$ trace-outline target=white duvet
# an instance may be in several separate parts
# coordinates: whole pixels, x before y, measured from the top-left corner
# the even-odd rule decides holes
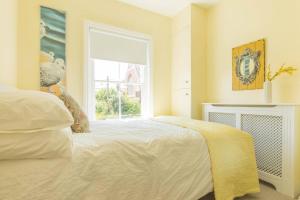
[[[93,133],[73,135],[74,143],[74,150],[72,159],[19,160],[13,161],[0,161],[0,200],[7,200],[196,200],[213,190],[208,149],[204,139],[199,133],[192,130],[152,121],[125,121],[121,122],[104,122],[91,128]]]

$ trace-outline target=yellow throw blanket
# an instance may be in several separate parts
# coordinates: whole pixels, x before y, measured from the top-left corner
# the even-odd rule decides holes
[[[253,139],[249,134],[228,126],[220,124],[203,121],[195,120],[179,117],[158,117],[153,120],[174,125],[195,130],[203,135],[208,145],[211,161],[215,198],[217,200],[232,200],[236,197],[239,197],[249,193],[255,193],[260,191],[254,150]]]

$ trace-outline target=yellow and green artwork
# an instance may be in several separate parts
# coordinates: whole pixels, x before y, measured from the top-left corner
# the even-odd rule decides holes
[[[262,89],[264,84],[265,76],[265,43],[264,39],[256,41],[232,49],[232,90],[249,90]]]
[[[41,6],[40,11],[40,19],[41,17],[40,26],[40,87],[42,91],[50,92],[55,94],[58,96],[62,93],[65,85],[66,59],[66,16],[65,12],[46,7]]]

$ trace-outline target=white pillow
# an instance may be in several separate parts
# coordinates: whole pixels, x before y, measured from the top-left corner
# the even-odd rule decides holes
[[[15,91],[1,92],[0,95],[0,133],[6,133],[10,132],[14,133],[19,132],[25,133],[26,132],[31,132],[45,130],[55,130],[68,127],[73,124],[73,118],[71,114],[64,104],[59,98],[52,94],[44,92],[36,91],[32,91],[19,90]]]
[[[72,156],[73,145],[72,132],[70,128],[66,128],[64,129],[48,131],[44,131],[31,133],[4,133],[0,134],[0,160],[23,159],[36,159],[59,158],[67,158]]]

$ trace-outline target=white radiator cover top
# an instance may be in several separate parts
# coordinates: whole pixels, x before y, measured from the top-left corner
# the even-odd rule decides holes
[[[299,132],[300,120],[300,106],[292,104],[246,104],[206,103],[204,105],[203,120],[220,123],[235,127],[249,133],[253,136],[258,169],[260,178],[261,179],[274,185],[278,191],[294,198],[300,194],[300,136]]]

